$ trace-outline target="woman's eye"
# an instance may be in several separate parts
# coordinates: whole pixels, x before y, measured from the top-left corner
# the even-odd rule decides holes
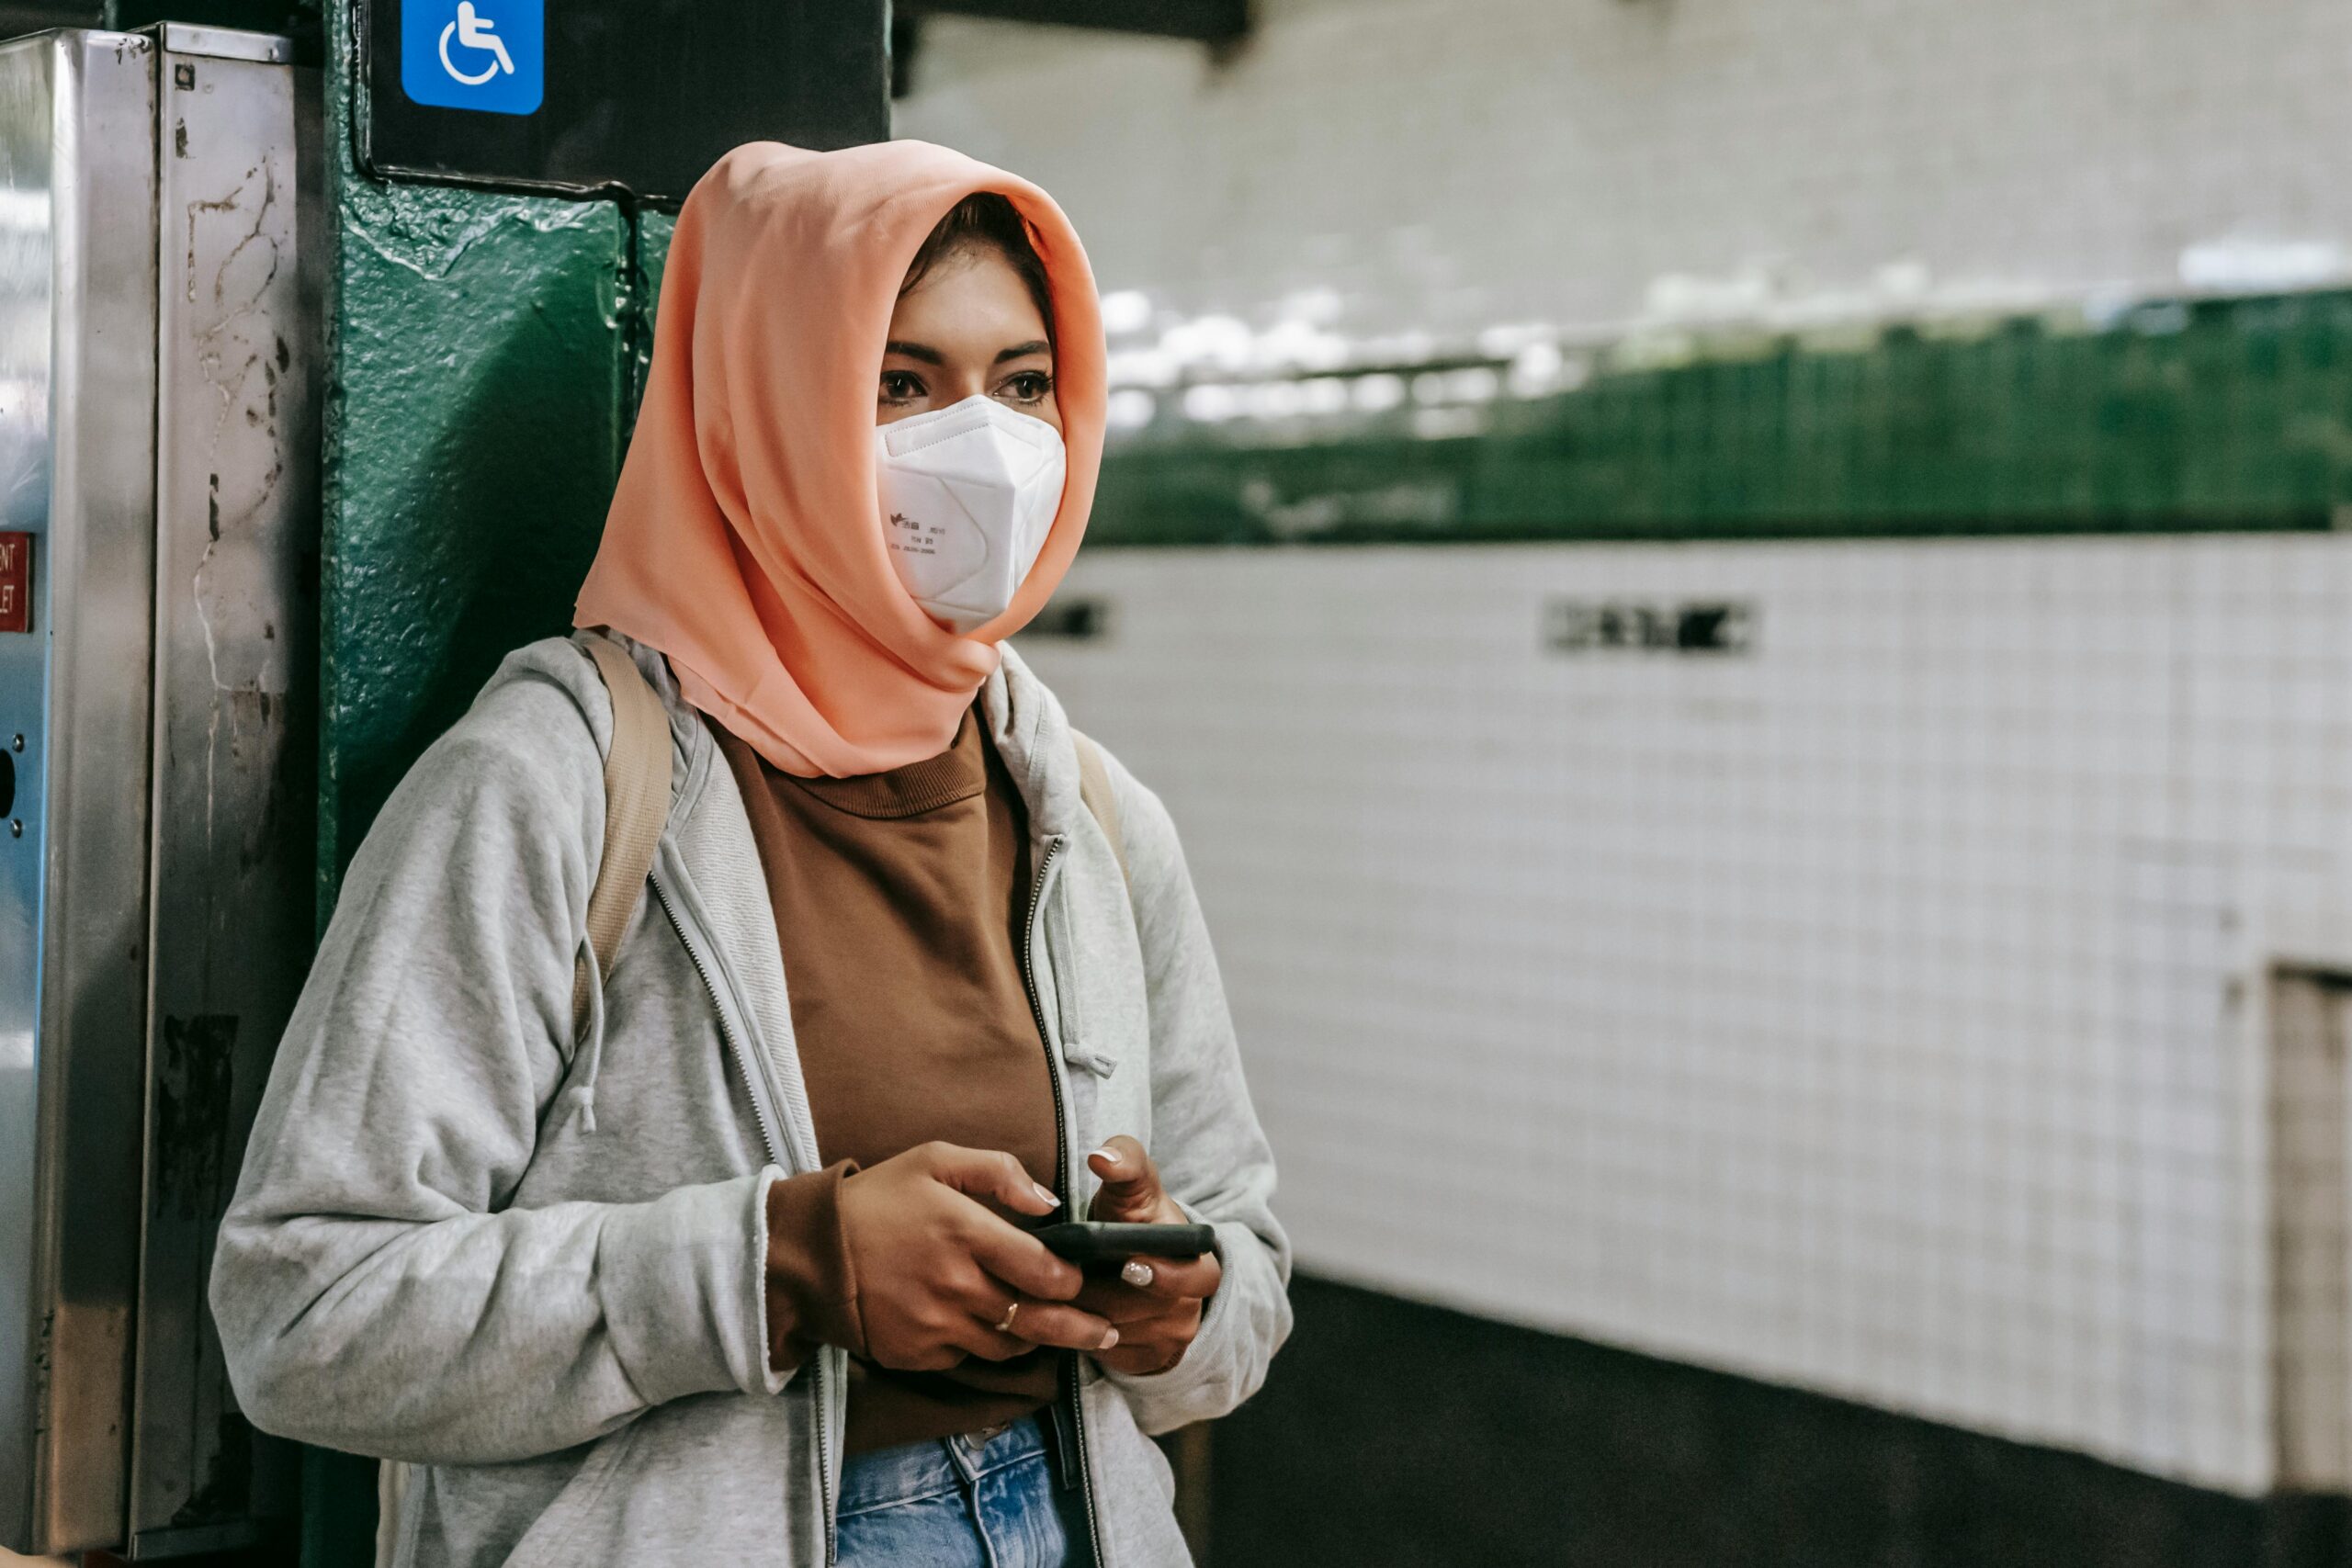
[[[908,401],[922,396],[924,389],[919,378],[910,373],[899,371],[886,371],[881,376],[879,389],[881,399],[886,401]]]
[[[1038,401],[1051,391],[1053,383],[1050,377],[1041,372],[1023,372],[1010,378],[1005,385],[1007,391],[1018,401]]]

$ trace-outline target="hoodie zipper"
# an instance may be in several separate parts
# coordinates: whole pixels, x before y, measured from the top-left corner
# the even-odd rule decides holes
[[[711,999],[719,1032],[744,1083],[763,1149],[771,1164],[790,1172],[797,1162],[786,1159],[768,1097],[741,1039],[729,1025],[715,977],[659,877],[649,879],[654,897],[670,921]],[[837,1533],[830,1438],[830,1387],[824,1353],[820,1350],[814,1365],[816,1382],[814,1399],[817,1459],[825,1527],[825,1562],[829,1568],[838,1560]],[[794,1095],[794,1108],[805,1127],[809,1121],[804,1093]],[[788,1095],[798,1086],[786,1085]]]
[[[1048,1032],[1035,974],[1035,935],[1042,908],[1042,897],[1049,871],[1067,837],[1057,834],[1048,841],[1035,875],[1023,936],[1021,957],[1022,975],[1047,1063],[1053,1093],[1057,1135],[1057,1184],[1066,1217],[1076,1218],[1074,1175],[1069,1158],[1069,1135],[1063,1072],[1052,1035]],[[1075,1457],[1095,1568],[1104,1568],[1101,1534],[1090,1468],[1079,1361],[1081,1352],[1069,1350],[1071,1414],[1076,1452]],[[1061,976],[1057,984],[1069,983],[1069,976]]]

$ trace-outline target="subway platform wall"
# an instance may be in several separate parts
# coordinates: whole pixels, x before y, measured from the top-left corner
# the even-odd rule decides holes
[[[1236,51],[932,19],[897,124],[1039,179],[1073,215],[1107,294],[1118,427],[1087,553],[1023,652],[1175,811],[1209,911],[1300,1250],[1301,1341],[1226,1436],[1218,1561],[1417,1562],[2291,1564],[2341,1562],[2352,1457],[2344,1015],[2352,926],[2352,195],[2324,152],[2352,135],[2332,66],[2352,44],[2352,13],[2319,2],[1938,6],[1924,0],[1265,0],[1257,36]],[[1559,1480],[1546,1501],[1513,1501],[1513,1458]],[[1396,1380],[1386,1400],[1363,1400],[1355,1368]]]
[[[2090,1454],[2229,1492],[2344,1480],[2306,1472],[2324,1437],[2283,1455],[2280,1380],[2342,1377],[2341,1294],[2314,1305],[2278,1273],[2277,1230],[2296,1214],[2341,1264],[2341,1203],[2297,1208],[2297,1182],[2341,1180],[2322,1153],[2302,1158],[2272,1088],[2308,1054],[2308,1012],[2280,977],[2352,966],[2352,538],[2236,537],[1117,551],[1082,558],[1063,596],[1094,603],[1099,637],[1021,644],[1077,716],[1161,793],[1182,827],[1216,939],[1306,1270],[1381,1291]],[[1737,646],[1683,649],[1578,636],[1598,615],[1680,615],[1692,605],[1737,613]]]

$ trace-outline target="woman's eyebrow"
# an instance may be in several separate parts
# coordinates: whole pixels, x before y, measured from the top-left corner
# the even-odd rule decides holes
[[[944,366],[944,356],[941,351],[927,344],[899,340],[890,340],[886,343],[886,354],[900,355],[935,366]],[[993,362],[999,364],[1034,355],[1050,352],[1050,344],[1043,340],[1032,340],[1002,349],[995,356]]]

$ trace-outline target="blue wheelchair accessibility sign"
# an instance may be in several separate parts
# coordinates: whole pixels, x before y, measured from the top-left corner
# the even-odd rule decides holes
[[[544,0],[402,0],[401,82],[408,96],[421,105],[528,116],[539,107],[544,95]]]

